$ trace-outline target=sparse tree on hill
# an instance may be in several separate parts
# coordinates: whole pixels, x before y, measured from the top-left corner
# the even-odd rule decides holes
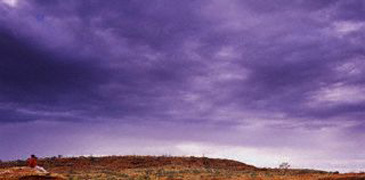
[[[284,162],[279,165],[279,169],[289,169],[290,168],[290,164],[288,162]]]

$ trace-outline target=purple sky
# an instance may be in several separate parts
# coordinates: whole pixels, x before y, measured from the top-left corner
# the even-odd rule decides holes
[[[0,0],[0,160],[23,159],[33,152],[39,156],[70,155],[125,155],[129,154],[174,155],[190,155],[231,158],[258,166],[277,167],[281,162],[288,161],[294,167],[347,171],[365,170],[365,75],[365,0],[274,0],[157,0],[153,1],[137,0],[51,0]]]

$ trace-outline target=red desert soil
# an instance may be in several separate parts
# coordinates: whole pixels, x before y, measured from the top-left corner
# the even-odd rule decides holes
[[[6,168],[0,169],[0,180],[65,180],[66,178],[60,175],[59,175],[52,173],[42,173],[37,171],[37,170],[27,167],[12,167],[10,168]]]
[[[279,169],[259,168],[236,161],[224,159],[215,159],[203,157],[180,157],[158,156],[109,156],[107,157],[89,157],[47,158],[39,159],[39,164],[52,173],[49,175],[36,172],[30,168],[25,167],[25,162],[20,160],[16,161],[0,163],[0,180],[11,179],[37,179],[41,180],[46,179],[54,180],[73,179],[124,179],[128,180],[135,179],[168,179],[172,180],[185,179],[213,179],[217,180],[230,179],[235,179],[280,180],[278,179],[303,180],[365,180],[365,174],[342,174],[315,170],[297,169],[286,169],[288,170]]]

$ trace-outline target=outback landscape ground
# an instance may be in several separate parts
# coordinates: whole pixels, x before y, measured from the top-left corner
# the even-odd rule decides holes
[[[337,172],[329,172],[316,170],[300,169],[282,169],[260,168],[236,161],[224,159],[215,159],[203,157],[181,157],[159,156],[127,156],[85,157],[59,157],[43,158],[39,159],[39,164],[49,171],[50,174],[40,173],[26,167],[25,161],[21,160],[0,163],[0,180],[10,180],[14,179],[32,180],[43,179],[58,180],[69,179],[73,180],[96,179],[121,180],[130,180],[135,179],[139,180],[150,179],[173,180],[192,179],[221,180],[225,179],[260,180],[280,180],[284,179],[299,180],[365,180],[365,173],[353,173],[341,174]]]

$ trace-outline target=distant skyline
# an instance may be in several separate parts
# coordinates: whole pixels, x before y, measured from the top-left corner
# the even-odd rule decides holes
[[[261,167],[276,167],[283,162],[289,162],[293,167],[343,171],[364,171],[365,167],[365,13],[365,1],[359,0],[229,0],[155,0],[151,1],[137,0],[51,0],[0,0],[0,160],[24,159],[33,153],[39,156],[116,155],[193,155],[233,159]]]

